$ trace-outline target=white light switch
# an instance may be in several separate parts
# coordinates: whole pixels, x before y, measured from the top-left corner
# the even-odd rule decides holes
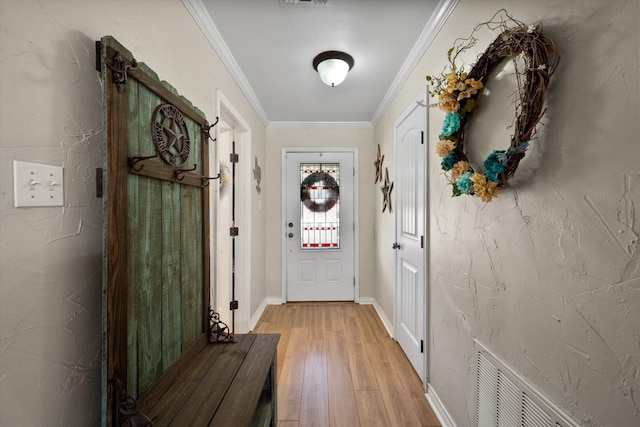
[[[15,207],[64,206],[63,173],[63,167],[18,161],[14,161],[14,203]]]

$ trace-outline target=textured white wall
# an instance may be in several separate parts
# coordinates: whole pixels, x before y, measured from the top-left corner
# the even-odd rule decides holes
[[[358,148],[358,166],[359,216],[356,220],[360,229],[359,250],[359,271],[360,297],[372,297],[374,278],[370,263],[373,255],[374,237],[371,231],[373,227],[373,214],[370,209],[374,198],[371,184],[375,176],[373,167],[374,153],[371,149],[373,134],[373,128],[306,128],[292,129],[271,128],[267,130],[267,141],[268,149],[266,155],[267,174],[264,183],[266,206],[266,240],[269,248],[266,252],[266,292],[268,297],[282,297],[282,291],[282,186],[282,147],[354,147]]]
[[[252,129],[252,154],[264,157],[265,129],[183,5],[179,0],[88,1],[20,1],[0,0],[0,415],[0,426],[96,426],[100,421],[102,202],[95,194],[95,168],[102,166],[102,99],[99,77],[95,69],[95,41],[106,35],[112,35],[131,50],[136,59],[147,64],[204,112],[212,123],[216,114],[216,91],[219,87]],[[61,165],[65,174],[65,205],[61,208],[13,208],[12,163],[13,159]],[[264,278],[263,239],[258,239],[252,247],[252,273],[254,278]],[[259,198],[254,190],[252,197],[252,231],[261,237],[264,233],[262,211],[253,208]]]
[[[639,1],[606,0],[462,1],[380,122],[370,135],[354,134],[356,140],[380,143],[393,180],[393,121],[426,83],[423,76],[441,71],[449,45],[502,7],[524,22],[542,22],[563,56],[549,93],[549,111],[540,140],[534,144],[522,168],[527,179],[486,206],[475,199],[451,199],[432,149],[430,161],[431,222],[430,381],[458,426],[471,425],[473,418],[473,338],[481,342],[585,426],[631,426],[639,424],[640,296],[638,243],[640,194],[639,105]],[[94,170],[101,165],[101,105],[99,80],[94,69],[94,40],[111,33],[212,119],[215,115],[215,89],[220,87],[253,130],[254,154],[265,155],[263,194],[268,228],[280,223],[280,215],[266,206],[280,207],[280,195],[269,191],[273,182],[279,190],[279,148],[296,144],[296,134],[270,129],[268,153],[263,151],[267,133],[226,71],[209,46],[179,1],[0,1],[0,425],[98,425],[100,367],[101,203],[94,195]],[[361,221],[361,265],[366,267],[368,249],[376,267],[361,272],[361,290],[369,288],[389,318],[393,319],[393,216],[381,214],[381,191],[371,184],[375,144],[361,151],[360,215],[371,207],[376,216]],[[11,162],[14,158],[65,166],[66,203],[64,208],[13,209]],[[267,255],[268,266],[252,251],[252,278],[267,278],[267,296],[280,296],[279,260]],[[443,114],[431,109],[429,136],[431,147],[435,144]],[[302,134],[317,144],[332,133],[318,130]],[[470,62],[495,36],[485,34],[469,57]],[[362,241],[370,224],[375,225],[375,246]],[[274,241],[271,228],[261,231],[268,243]],[[483,109],[503,108],[502,103],[489,102]],[[259,232],[263,221],[252,221],[252,232]]]
[[[640,426],[640,221],[640,69],[640,2],[616,0],[461,1],[376,129],[375,138],[388,156],[392,156],[392,121],[426,82],[425,76],[439,73],[446,64],[446,52],[457,37],[467,37],[475,25],[489,19],[499,8],[506,8],[513,17],[528,23],[542,23],[563,57],[548,92],[548,110],[538,137],[517,173],[517,181],[489,205],[470,197],[452,198],[434,150],[445,114],[435,108],[429,111],[430,260],[429,381],[458,427],[474,424],[474,339],[479,341],[583,426]],[[508,134],[502,114],[514,114],[503,98],[489,96],[481,106],[481,119],[473,125],[466,141],[485,150],[508,147]],[[392,216],[378,216],[375,221],[378,235],[376,297],[384,301],[393,291],[393,270],[381,262],[391,252]],[[470,64],[498,34],[483,31],[475,49],[462,57]],[[495,141],[489,144],[478,140],[480,134]],[[383,306],[390,319],[393,307]]]

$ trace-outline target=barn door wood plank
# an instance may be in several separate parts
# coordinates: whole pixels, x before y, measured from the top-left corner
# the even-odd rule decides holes
[[[181,214],[180,185],[168,182],[164,182],[162,186],[162,272],[162,359],[163,370],[168,369],[175,360],[180,356],[182,347],[181,329],[182,331],[180,282],[181,274],[181,237],[180,220]]]
[[[182,219],[181,227],[182,251],[182,257],[181,261],[182,269],[181,287],[182,291],[182,332],[183,346],[188,346],[197,336],[200,332],[200,317],[197,311],[199,306],[197,301],[201,299],[198,281],[203,279],[196,266],[202,263],[201,242],[202,230],[196,218],[201,214],[201,198],[197,195],[198,190],[192,187],[184,186],[181,189]]]
[[[118,239],[121,235],[126,234],[128,219],[127,195],[121,184],[127,182],[127,164],[128,150],[126,145],[117,141],[126,141],[128,136],[127,117],[122,111],[128,111],[128,98],[120,96],[113,84],[109,84],[113,79],[114,71],[105,65],[113,51],[110,43],[117,44],[110,40],[104,40],[100,46],[103,78],[103,94],[106,112],[104,122],[106,143],[105,164],[103,170],[105,182],[103,184],[106,206],[105,240],[107,241],[105,252],[106,257],[105,264],[104,292],[106,296],[106,306],[104,310],[104,334],[106,338],[106,365],[103,369],[107,376],[103,381],[103,389],[108,383],[111,390],[114,385],[113,381],[117,379],[122,380],[126,385],[127,375],[127,309],[128,305],[127,276],[128,244],[127,239]],[[132,56],[123,53],[126,59],[130,61]],[[103,405],[107,404],[107,398],[103,398]]]
[[[134,285],[141,281],[141,265],[139,261],[141,257],[139,242],[135,239],[122,238],[128,242],[128,274],[127,283],[132,284],[127,287],[127,300],[133,303],[127,305],[127,370],[126,387],[133,397],[137,397],[138,383],[138,313],[137,302],[138,288]],[[131,84],[128,91],[128,117],[134,121],[135,125],[127,127],[128,153],[135,153],[139,151],[138,106],[138,84]],[[130,235],[131,230],[139,230],[140,226],[138,209],[139,205],[128,201],[139,199],[139,176],[129,174],[127,178],[127,207],[128,221],[126,235]]]

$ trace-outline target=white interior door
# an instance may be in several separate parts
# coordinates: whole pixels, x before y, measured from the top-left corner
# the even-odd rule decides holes
[[[285,204],[285,223],[283,229],[285,236],[285,247],[286,301],[353,301],[355,297],[354,216],[354,152],[317,152],[285,152],[284,194]]]
[[[426,378],[426,252],[427,241],[426,230],[426,143],[425,139],[426,123],[426,109],[414,102],[400,117],[396,122],[395,131],[396,174],[394,187],[396,195],[396,269],[396,338],[423,382]]]

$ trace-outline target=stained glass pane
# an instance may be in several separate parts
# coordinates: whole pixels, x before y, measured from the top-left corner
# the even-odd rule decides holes
[[[340,249],[339,228],[339,210],[340,200],[339,196],[340,176],[340,165],[336,163],[304,163],[300,165],[301,211],[301,240],[300,245],[301,249]]]

